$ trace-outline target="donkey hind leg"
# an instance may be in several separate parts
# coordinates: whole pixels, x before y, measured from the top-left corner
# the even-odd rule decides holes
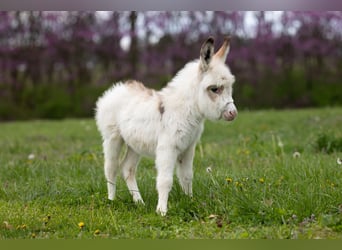
[[[116,178],[119,171],[119,158],[121,149],[123,142],[122,138],[120,137],[114,137],[106,139],[105,139],[103,143],[104,159],[104,168],[105,176],[107,181],[108,197],[109,200],[114,200],[115,196],[116,188]]]
[[[181,164],[177,166],[177,175],[179,182],[180,185],[185,194],[191,197],[192,197],[192,184],[193,174],[192,165],[190,164]]]
[[[140,160],[140,156],[128,146],[126,155],[121,165],[122,167],[122,171],[123,177],[125,180],[128,188],[133,198],[133,202],[144,204],[144,203],[138,188],[135,175],[139,160]]]

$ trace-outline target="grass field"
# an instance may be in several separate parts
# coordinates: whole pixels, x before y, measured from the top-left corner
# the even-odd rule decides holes
[[[270,111],[240,112],[238,119],[232,123],[218,122],[207,122],[201,142],[196,148],[194,186],[194,197],[190,199],[183,194],[176,180],[170,194],[168,215],[162,218],[155,213],[157,198],[154,163],[149,159],[143,159],[140,163],[137,176],[140,189],[146,206],[134,204],[123,180],[119,178],[117,189],[117,198],[114,202],[107,201],[106,184],[103,173],[103,160],[100,137],[93,120],[40,121],[0,123],[0,239],[44,238],[145,238],[239,238],[335,238],[342,239],[342,165],[338,163],[338,158],[342,159],[342,108],[328,108],[291,111]]]

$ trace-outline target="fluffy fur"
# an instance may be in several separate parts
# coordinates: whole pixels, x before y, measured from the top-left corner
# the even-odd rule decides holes
[[[117,175],[120,169],[135,202],[143,202],[137,184],[135,175],[140,156],[146,156],[155,158],[157,173],[157,183],[158,199],[157,212],[163,215],[167,213],[167,204],[168,196],[172,186],[174,170],[176,168],[179,182],[185,193],[191,196],[193,172],[192,166],[196,144],[202,133],[205,119],[217,120],[222,119],[230,121],[236,117],[237,111],[232,98],[232,86],[235,78],[225,64],[225,60],[229,50],[229,38],[227,37],[219,50],[214,54],[214,41],[211,37],[201,46],[200,58],[185,65],[164,89],[157,91],[147,88],[141,83],[136,81],[120,82],[116,84],[104,93],[98,100],[96,106],[96,122],[103,139],[104,163],[105,176],[107,180],[108,198],[112,201],[115,197],[115,187]],[[123,161],[119,164],[119,155],[123,144],[127,144],[127,152]]]

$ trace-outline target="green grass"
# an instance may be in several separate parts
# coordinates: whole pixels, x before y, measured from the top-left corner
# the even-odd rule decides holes
[[[92,120],[37,121],[0,123],[0,239],[43,238],[231,238],[342,238],[342,165],[337,164],[337,159],[342,157],[342,149],[338,146],[342,136],[342,108],[327,108],[292,111],[272,111],[240,112],[238,119],[232,123],[218,122],[207,122],[201,142],[197,147],[194,163],[194,197],[190,199],[183,194],[176,180],[170,194],[168,215],[162,218],[155,213],[157,198],[154,163],[148,159],[142,159],[138,171],[138,183],[146,205],[135,205],[122,179],[118,181],[117,199],[113,202],[107,201],[106,184],[103,173],[103,160],[100,137]],[[327,146],[334,143],[335,147],[321,147],[323,136]],[[34,159],[29,159],[29,154],[34,154]],[[83,228],[78,227],[80,222],[84,223]]]

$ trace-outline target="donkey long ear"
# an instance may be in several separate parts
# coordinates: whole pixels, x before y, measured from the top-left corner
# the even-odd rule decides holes
[[[230,36],[225,36],[224,39],[224,41],[221,47],[216,53],[214,56],[214,57],[219,59],[223,61],[224,63],[229,52],[230,46],[230,38],[231,40]]]
[[[214,54],[214,39],[213,37],[209,37],[203,44],[200,51],[200,69],[204,72],[208,70],[210,62]]]

